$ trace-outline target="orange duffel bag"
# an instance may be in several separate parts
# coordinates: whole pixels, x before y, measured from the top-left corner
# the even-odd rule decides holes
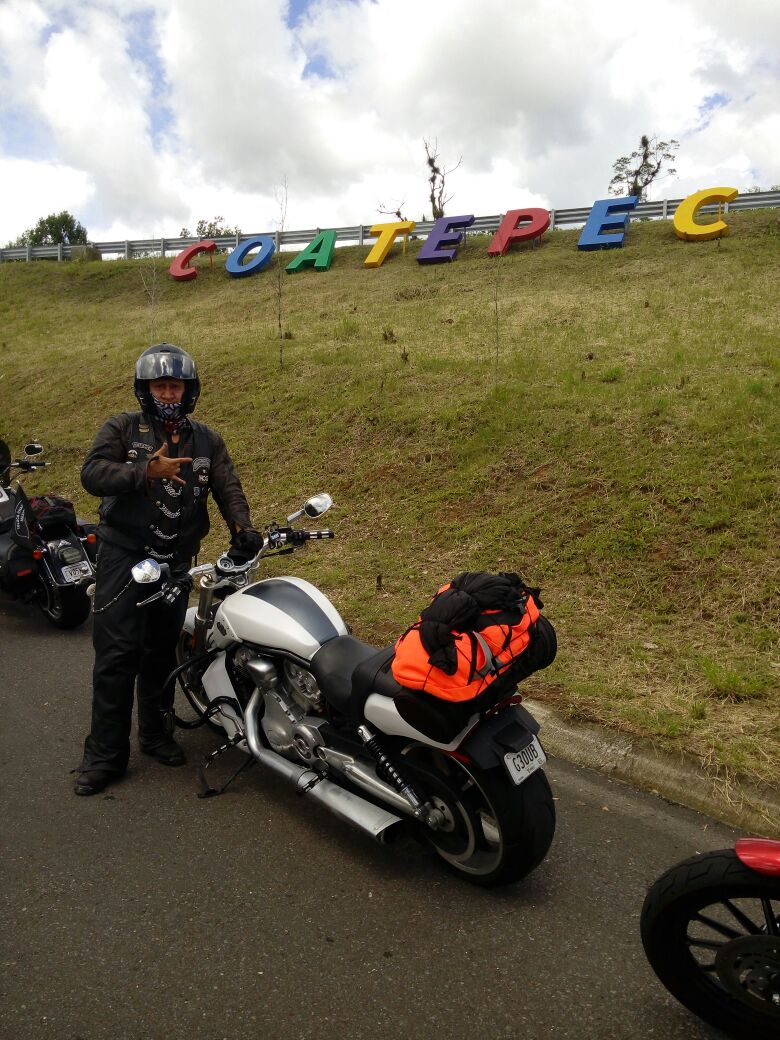
[[[466,572],[442,587],[417,621],[397,641],[391,669],[396,682],[408,688],[419,690],[448,701],[459,702],[473,699],[485,693],[499,678],[517,676],[514,681],[519,681],[518,670],[528,674],[550,663],[555,655],[555,635],[551,625],[540,613],[539,589],[530,589],[513,573],[493,574]],[[524,669],[517,669],[518,659],[528,651],[540,622],[544,627],[545,653]]]

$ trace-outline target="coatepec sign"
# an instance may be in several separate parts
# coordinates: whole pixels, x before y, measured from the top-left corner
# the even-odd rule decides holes
[[[578,241],[578,249],[586,251],[623,246],[631,213],[638,204],[638,196],[630,196],[595,201]],[[728,224],[721,219],[703,225],[695,218],[704,205],[731,202],[738,194],[737,188],[713,187],[692,194],[682,201],[675,211],[673,225],[678,238],[690,241],[713,240],[728,233]],[[513,244],[541,239],[550,226],[550,212],[540,208],[515,209],[507,213],[486,251],[492,256],[505,255]],[[474,224],[474,214],[438,218],[416,255],[417,263],[424,265],[454,261],[465,229]],[[258,273],[268,266],[277,246],[272,235],[262,235],[244,239],[227,258],[224,269],[233,277],[244,277]],[[336,240],[335,230],[324,230],[284,268],[289,275],[310,267],[318,271],[328,271],[332,261]],[[414,220],[372,225],[369,233],[377,239],[363,262],[368,269],[382,266],[396,238],[409,236],[416,227]],[[197,278],[197,270],[189,264],[199,253],[213,253],[217,245],[211,240],[202,240],[186,248],[174,258],[169,268],[170,275],[177,281],[188,281]]]

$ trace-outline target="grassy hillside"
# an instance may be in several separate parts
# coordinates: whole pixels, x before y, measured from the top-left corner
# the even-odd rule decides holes
[[[464,569],[508,569],[543,587],[548,614],[559,630],[560,650],[556,665],[528,684],[530,693],[574,717],[590,719],[693,751],[720,768],[780,781],[780,453],[780,362],[778,322],[780,219],[776,210],[731,215],[731,235],[720,243],[678,243],[670,223],[634,222],[624,249],[580,255],[575,232],[556,232],[539,248],[490,260],[485,239],[471,238],[455,264],[423,268],[398,248],[378,271],[362,269],[366,248],[338,249],[329,273],[304,272],[282,280],[283,326],[291,338],[278,340],[276,274],[237,280],[206,260],[195,283],[175,284],[158,258],[154,307],[149,298],[154,261],[0,265],[0,433],[15,449],[33,435],[46,443],[53,466],[38,482],[74,498],[84,514],[96,511],[78,483],[79,461],[106,416],[132,407],[132,362],[149,341],[166,338],[192,351],[201,366],[204,391],[196,414],[222,432],[239,466],[258,525],[282,517],[314,490],[330,489],[338,506],[328,517],[340,539],[281,563],[324,587],[361,638],[384,644],[411,622],[439,583]],[[213,554],[224,543],[219,521],[206,549]]]

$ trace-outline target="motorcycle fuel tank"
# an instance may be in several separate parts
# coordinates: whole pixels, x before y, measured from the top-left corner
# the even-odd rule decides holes
[[[273,649],[285,651],[305,660],[310,660],[322,644],[338,636],[348,634],[346,625],[330,601],[314,586],[302,579],[290,576],[262,580],[225,599],[216,614],[212,634],[213,644],[221,648],[235,642],[246,642]]]

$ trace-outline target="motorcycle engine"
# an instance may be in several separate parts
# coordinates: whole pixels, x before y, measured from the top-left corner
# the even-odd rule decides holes
[[[246,666],[258,656],[246,646],[240,645],[226,656],[226,668],[241,705],[245,708],[255,688],[255,684],[252,676]]]
[[[295,737],[306,716],[323,715],[322,695],[310,672],[285,659],[282,669],[270,668],[273,675],[269,683],[259,686],[263,691],[263,710],[260,723],[271,747],[278,753],[290,757],[301,756],[301,750],[297,748]],[[229,675],[240,701],[245,708],[258,683],[256,673],[252,669],[253,662],[263,659],[270,666],[269,659],[259,657],[256,652],[245,646],[240,646],[229,655],[226,663]],[[307,760],[311,753],[309,739],[302,747]]]
[[[312,674],[289,660],[284,661],[284,689],[292,699],[303,711],[305,715],[318,714],[323,714],[323,706],[321,692]]]

